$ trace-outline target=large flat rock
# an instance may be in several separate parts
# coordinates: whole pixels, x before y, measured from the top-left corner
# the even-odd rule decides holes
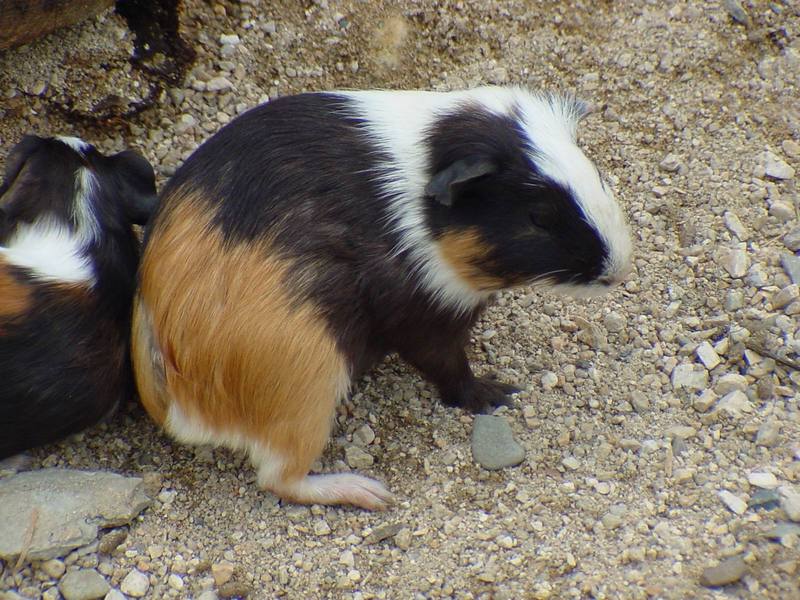
[[[152,502],[144,490],[142,479],[104,472],[94,472],[59,469],[45,469],[21,473],[0,480],[0,559],[13,560],[27,549],[26,558],[33,560],[45,560],[62,556],[74,549],[90,543],[96,539],[99,529],[128,523]]]

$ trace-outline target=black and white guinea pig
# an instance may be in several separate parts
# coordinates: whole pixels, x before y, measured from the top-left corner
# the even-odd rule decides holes
[[[134,391],[129,355],[130,316],[140,246],[131,223],[144,224],[157,202],[154,174],[149,162],[132,150],[106,157],[81,140],[69,137],[43,138],[27,135],[7,155],[4,182],[0,190],[0,458],[57,440],[97,422]]]
[[[450,93],[395,91],[311,93],[277,99],[241,115],[204,143],[175,174],[162,193],[159,208],[147,231],[134,312],[132,343],[134,369],[141,398],[150,414],[179,441],[225,445],[246,450],[257,469],[259,485],[290,501],[382,508],[392,497],[380,483],[355,474],[308,475],[328,438],[336,403],[347,394],[353,380],[389,352],[396,352],[436,385],[445,404],[478,412],[507,402],[511,386],[474,376],[465,353],[469,330],[495,291],[531,283],[582,293],[602,293],[618,284],[630,270],[631,243],[625,217],[597,170],[575,143],[576,126],[584,111],[581,102],[561,96],[530,93],[522,89],[489,87]]]

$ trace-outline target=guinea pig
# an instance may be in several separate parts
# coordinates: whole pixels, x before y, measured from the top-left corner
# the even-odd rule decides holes
[[[135,392],[130,362],[129,343],[131,312],[139,255],[139,241],[131,224],[144,224],[157,202],[154,173],[148,161],[132,150],[105,157],[89,144],[72,137],[43,138],[28,135],[12,149],[6,159],[4,183],[0,189],[0,387],[0,459],[60,439],[97,422]]]
[[[512,386],[473,375],[465,351],[469,331],[494,292],[531,283],[590,295],[612,289],[630,270],[631,242],[625,217],[599,173],[575,143],[575,133],[585,105],[568,97],[533,93],[517,88],[486,87],[450,93],[387,91],[308,93],[276,99],[240,115],[199,147],[168,182],[147,231],[134,310],[132,357],[140,396],[149,414],[180,442],[223,445],[246,450],[257,470],[258,485],[286,500],[300,503],[349,504],[370,509],[384,508],[392,496],[381,483],[352,473],[309,475],[309,469],[326,444],[336,406],[359,375],[393,351],[436,385],[444,404],[479,412],[508,402]]]

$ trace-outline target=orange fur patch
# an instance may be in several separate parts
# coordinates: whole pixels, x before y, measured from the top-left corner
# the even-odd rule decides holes
[[[11,273],[8,266],[0,261],[0,318],[10,318],[21,314],[27,310],[31,303],[30,291],[29,287],[16,280]]]
[[[462,280],[475,290],[482,291],[494,291],[508,287],[503,280],[482,270],[479,265],[486,260],[490,253],[490,247],[485,243],[476,229],[470,228],[462,230],[446,232],[438,241],[441,254]]]
[[[141,400],[150,414],[163,424],[171,402],[177,402],[181,410],[222,441],[233,438],[264,445],[285,459],[282,476],[286,481],[304,477],[328,439],[336,401],[345,393],[349,382],[348,366],[314,304],[298,301],[292,289],[301,283],[285,279],[290,263],[278,257],[268,241],[225,246],[221,232],[210,224],[211,212],[197,194],[179,191],[181,198],[171,198],[172,209],[159,217],[144,253],[140,269],[141,285],[135,308],[133,330],[133,359]]]

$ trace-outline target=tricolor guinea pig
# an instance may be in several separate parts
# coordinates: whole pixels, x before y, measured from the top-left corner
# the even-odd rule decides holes
[[[7,155],[4,181],[0,191],[0,458],[65,437],[94,423],[135,392],[129,358],[130,315],[139,255],[139,243],[131,224],[143,224],[157,203],[153,169],[145,159],[131,150],[107,157],[76,137],[45,138],[27,136]]]
[[[396,352],[436,385],[444,404],[478,412],[506,403],[512,386],[474,376],[465,353],[469,330],[495,291],[532,283],[588,294],[611,290],[630,270],[629,230],[621,210],[596,169],[575,143],[576,126],[584,111],[582,103],[566,97],[531,93],[518,88],[485,88],[449,93],[386,91],[310,93],[277,99],[240,115],[197,149],[168,183],[146,237],[135,304],[132,343],[134,368],[140,395],[148,412],[179,441],[223,445],[246,450],[256,467],[259,486],[291,502],[328,504],[347,503],[371,509],[382,508],[392,497],[380,483],[352,473],[308,475],[328,439],[336,403],[345,397],[354,379],[388,353]]]

